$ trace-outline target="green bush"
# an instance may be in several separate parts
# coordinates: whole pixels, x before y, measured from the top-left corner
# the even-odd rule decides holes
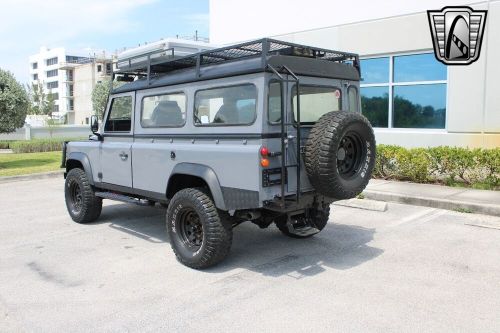
[[[65,141],[80,140],[78,139],[72,139],[59,138],[55,139],[36,139],[28,141],[14,141],[9,144],[10,148],[15,153],[30,153],[39,152],[60,151],[62,148],[62,143]]]
[[[14,141],[10,141],[6,140],[7,141],[0,141],[0,149],[8,149],[10,148],[10,144]]]
[[[497,189],[500,184],[500,148],[488,149],[472,149],[453,147],[415,148],[406,148],[390,145],[377,145],[377,159],[373,176],[388,179],[407,180],[417,182],[440,182],[449,185],[464,185],[478,188]]]

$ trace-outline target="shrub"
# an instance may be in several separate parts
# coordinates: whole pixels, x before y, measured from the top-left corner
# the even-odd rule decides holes
[[[15,141],[9,144],[10,148],[12,149],[14,153],[30,153],[39,152],[60,151],[62,148],[62,142],[66,141],[77,140],[79,139],[70,139],[58,138],[56,139],[36,139],[28,141]]]
[[[403,147],[388,145],[378,145],[377,150],[377,158],[374,172],[374,176],[389,179],[407,180],[417,182],[442,182],[449,185],[463,184],[474,187],[494,189],[498,188],[500,179],[500,148],[488,149],[471,149],[455,147],[413,148],[408,149]]]
[[[8,145],[11,145],[9,144],[13,142],[11,141],[0,141],[0,149],[8,149],[11,147]]]

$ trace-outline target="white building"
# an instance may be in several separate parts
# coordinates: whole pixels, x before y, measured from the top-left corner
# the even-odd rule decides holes
[[[50,49],[42,47],[39,53],[29,57],[30,69],[30,79],[32,84],[42,83],[46,94],[53,94],[55,101],[55,108],[53,113],[53,117],[58,118],[67,117],[67,124],[83,124],[92,112],[91,95],[92,90],[96,83],[104,78],[111,73],[111,60],[107,59],[96,60],[95,58],[78,55],[69,55],[64,48],[56,48]]]
[[[478,147],[500,147],[500,99],[498,78],[500,74],[500,1],[495,0],[470,3],[462,0],[380,1],[348,1],[314,0],[309,1],[285,0],[266,1],[255,0],[244,7],[241,2],[228,0],[210,0],[210,41],[219,44],[226,44],[264,37],[271,37],[297,43],[358,53],[361,57],[363,113],[370,119],[375,128],[377,143],[424,147],[444,145]],[[475,9],[488,10],[487,19],[480,58],[477,62],[467,66],[446,66],[435,60],[426,10],[440,10],[443,6],[467,5]]]

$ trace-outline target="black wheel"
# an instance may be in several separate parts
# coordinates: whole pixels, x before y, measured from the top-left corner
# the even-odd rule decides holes
[[[65,198],[67,209],[74,222],[81,223],[87,223],[95,221],[100,216],[102,208],[102,199],[95,196],[94,191],[88,180],[86,173],[82,169],[76,168],[70,170],[67,175],[65,183]]]
[[[307,140],[305,152],[305,167],[311,183],[319,193],[331,198],[342,199],[353,198],[363,191],[371,177],[375,162],[376,147],[374,134],[370,124],[366,118],[358,113],[342,111],[328,113],[322,116],[313,127]]]
[[[219,212],[215,206],[212,200],[203,190],[195,188],[188,188],[177,192],[169,203],[167,211],[167,228],[171,246],[178,260],[183,264],[189,267],[197,269],[206,268],[214,265],[220,262],[228,255],[232,241],[232,227],[230,222],[224,212]]]
[[[308,238],[320,232],[327,224],[329,218],[330,208],[329,206],[323,209],[311,209],[309,212],[310,219],[312,220],[312,223],[317,230],[316,232],[312,233],[304,233],[299,230],[290,230],[287,224],[287,216],[283,215],[276,219],[275,223],[279,230],[285,235],[290,237],[299,239]],[[304,225],[303,228],[311,228],[311,225]]]

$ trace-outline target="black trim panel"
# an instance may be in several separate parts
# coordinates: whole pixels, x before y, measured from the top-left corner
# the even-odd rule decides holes
[[[228,187],[221,187],[222,192],[227,210],[248,209],[259,208],[259,191],[254,191],[241,189]]]
[[[218,133],[196,134],[188,134],[177,134],[135,134],[133,138],[150,139],[161,139],[176,138],[199,139],[255,139],[259,139],[278,138],[282,137],[280,133]]]
[[[134,196],[138,196],[157,201],[168,202],[168,200],[165,193],[161,193],[149,191],[123,186],[102,182],[96,182],[95,187],[106,190],[118,192],[129,195]]]

